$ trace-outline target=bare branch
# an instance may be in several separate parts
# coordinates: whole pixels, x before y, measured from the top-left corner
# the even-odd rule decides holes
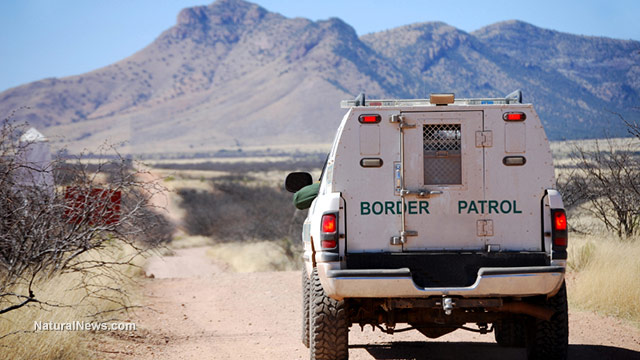
[[[35,281],[46,281],[53,276],[72,272],[83,274],[95,273],[115,281],[126,279],[125,274],[117,275],[120,265],[130,265],[134,259],[147,249],[169,240],[173,229],[150,201],[152,196],[166,190],[156,181],[145,180],[145,172],[136,170],[132,162],[122,157],[113,146],[104,146],[98,151],[105,156],[99,161],[84,161],[82,154],[72,159],[56,157],[47,162],[32,159],[30,155],[35,143],[20,141],[25,126],[11,123],[12,114],[0,125],[0,279],[0,301],[8,302],[0,314],[10,312],[32,304],[43,306],[56,306],[34,296],[31,289]],[[87,290],[87,297],[109,299],[122,307],[130,306],[126,300],[126,294],[120,289],[103,285],[98,280],[85,277],[81,285]],[[104,250],[127,245],[134,253],[117,259],[103,259],[100,255]],[[28,284],[28,295],[16,295],[12,290],[19,284]]]

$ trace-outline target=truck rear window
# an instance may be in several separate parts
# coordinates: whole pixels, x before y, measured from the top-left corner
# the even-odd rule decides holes
[[[424,185],[457,185],[462,184],[461,167],[461,128],[460,124],[425,124],[423,128],[424,171]]]

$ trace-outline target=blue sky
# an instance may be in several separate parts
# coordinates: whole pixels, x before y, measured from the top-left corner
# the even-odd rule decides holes
[[[0,8],[0,91],[25,83],[49,77],[61,77],[83,73],[112,63],[128,56],[152,42],[160,33],[173,25],[177,14],[184,7],[208,4],[212,1],[186,0],[1,0]],[[522,20],[540,27],[577,34],[640,40],[638,17],[640,13],[640,0],[600,0],[476,1],[458,0],[454,1],[406,0],[381,1],[373,0],[322,0],[312,1],[256,0],[255,2],[269,10],[290,17],[303,17],[315,20],[338,17],[353,26],[360,35],[417,22],[442,21],[468,32],[499,21],[514,19]]]

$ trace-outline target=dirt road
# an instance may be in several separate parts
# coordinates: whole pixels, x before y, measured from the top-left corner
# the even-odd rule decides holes
[[[129,333],[111,333],[106,340],[95,345],[98,352],[111,359],[309,359],[308,350],[300,342],[300,274],[296,272],[233,273],[216,264],[205,255],[205,247],[177,250],[176,256],[151,259],[146,272],[155,276],[144,281],[144,296],[149,308],[137,312],[130,320],[136,322],[139,330]],[[462,331],[457,331],[436,340],[429,340],[414,331],[390,336],[368,328],[363,331],[356,325],[350,331],[350,359],[497,359],[524,359],[525,355],[522,349],[503,349],[494,343],[492,334],[483,335]],[[618,320],[584,312],[570,313],[570,359],[640,359],[640,331]]]

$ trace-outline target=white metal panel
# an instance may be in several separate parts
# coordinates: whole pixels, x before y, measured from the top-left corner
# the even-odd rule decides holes
[[[360,135],[359,133],[360,155],[380,155],[380,128],[378,125],[368,124],[362,124],[359,129]]]
[[[485,129],[494,132],[494,147],[485,148],[485,192],[487,200],[510,201],[512,205],[510,211],[502,211],[498,213],[486,214],[486,218],[494,221],[494,236],[486,239],[488,243],[499,245],[502,251],[542,251],[543,236],[542,201],[546,189],[554,187],[553,163],[549,144],[539,119],[531,105],[511,105],[487,108],[484,112]],[[526,112],[526,120],[520,123],[525,129],[527,138],[526,147],[522,152],[527,162],[521,166],[504,166],[503,157],[515,155],[506,151],[509,147],[507,139],[514,134],[505,133],[505,122],[502,118],[503,112]]]
[[[429,199],[428,210],[464,216],[475,221],[464,222],[466,227],[461,230],[460,222],[453,217],[433,221],[424,229],[438,246],[445,244],[460,246],[492,245],[492,249],[540,251],[542,240],[541,200],[546,189],[553,188],[555,183],[552,158],[547,139],[539,119],[532,105],[507,105],[449,106],[443,109],[434,107],[380,107],[352,108],[343,119],[333,145],[327,173],[321,192],[339,192],[343,195],[346,218],[346,247],[348,252],[388,252],[401,251],[403,247],[389,244],[391,237],[398,236],[400,227],[399,196],[395,194],[394,164],[400,161],[400,149],[398,124],[388,122],[391,115],[409,111],[446,114],[439,121],[454,121],[456,112],[484,114],[479,128],[474,122],[463,122],[465,134],[469,136],[469,130],[491,132],[494,142],[488,148],[475,147],[475,134],[471,134],[473,143],[464,146],[466,152],[485,154],[472,156],[473,160],[463,160],[463,185],[443,187],[446,191]],[[379,168],[362,168],[359,164],[363,156],[360,152],[360,124],[357,116],[364,111],[381,115],[382,120],[379,124],[380,156],[384,165]],[[508,111],[522,111],[528,115],[524,122],[526,137],[525,149],[526,162],[525,166],[504,166],[503,161],[505,156],[521,155],[506,152],[505,122],[501,115]],[[412,159],[409,155],[408,166],[420,169],[408,177],[410,186],[421,187],[423,162],[418,151]],[[475,237],[477,224],[475,220],[492,220],[494,236]],[[460,201],[474,202],[478,213],[458,214]],[[416,249],[434,249],[428,245],[415,243],[416,238],[408,237],[408,248],[413,241]],[[411,214],[408,221],[416,223],[416,228],[423,227],[417,214]],[[421,129],[410,129],[407,133],[415,132],[416,138],[408,141],[421,142]],[[450,242],[443,240],[453,233],[473,234],[459,239],[451,235]],[[483,160],[486,165],[483,173],[481,166]],[[476,193],[470,194],[471,186]]]
[[[526,126],[525,122],[505,122],[505,137],[504,141],[505,147],[505,152],[510,153],[525,153],[526,149]]]
[[[398,129],[394,124],[389,123],[389,117],[393,114],[398,114],[399,110],[379,109],[369,107],[365,109],[368,114],[379,114],[383,120],[378,124],[369,124],[365,125],[358,122],[359,109],[355,108],[347,115],[343,121],[339,140],[335,144],[334,158],[329,160],[334,164],[331,170],[331,191],[340,192],[344,200],[345,213],[347,218],[346,231],[346,247],[348,252],[363,252],[400,251],[400,248],[391,246],[389,242],[392,236],[397,235],[398,217],[390,211],[374,214],[371,210],[372,204],[390,204],[395,200],[393,186],[393,162],[399,158]],[[378,168],[364,168],[360,166],[360,161],[365,155],[360,154],[360,132],[361,126],[379,128],[379,145],[380,149],[378,157],[382,159],[383,165]]]
[[[408,198],[406,202],[417,201],[419,206],[412,211],[408,205],[406,219],[406,230],[418,232],[418,236],[408,238],[403,246],[405,251],[436,250],[483,249],[485,244],[477,235],[477,221],[481,219],[481,214],[460,209],[461,201],[466,201],[468,207],[471,201],[484,201],[483,172],[483,148],[476,146],[476,132],[482,131],[482,111],[457,111],[455,112],[434,112],[404,113],[408,123],[416,125],[416,129],[405,130],[405,186],[409,189],[422,189],[442,191],[442,194],[432,196],[428,198]],[[431,124],[460,124],[462,174],[461,185],[430,185],[424,183],[423,126]],[[428,212],[424,210],[421,202],[428,202]]]
[[[553,209],[564,209],[563,201],[561,195],[557,190],[553,189],[549,189],[547,190],[548,198],[548,205]]]
[[[399,217],[391,207],[398,199],[394,196],[393,163],[399,159],[399,138],[397,125],[389,123],[389,117],[394,114],[399,114],[398,110],[378,109],[369,107],[365,109],[368,114],[380,114],[382,121],[378,124],[359,124],[358,119],[358,107],[351,111],[343,124],[343,130],[335,149],[335,164],[332,169],[332,191],[342,193],[344,201],[347,220],[346,229],[346,247],[349,252],[385,252],[401,251],[401,247],[391,246],[390,242],[391,236],[396,236],[399,226]],[[379,137],[380,155],[374,157],[382,158],[383,164],[380,168],[364,168],[360,166],[360,160],[365,156],[360,153],[360,139],[361,127],[379,128]],[[371,206],[375,206],[375,214]]]

